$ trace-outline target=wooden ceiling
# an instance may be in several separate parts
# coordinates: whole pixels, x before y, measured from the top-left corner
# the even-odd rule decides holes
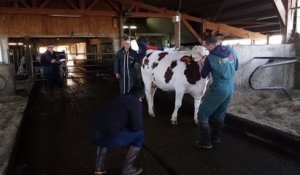
[[[255,40],[265,38],[269,35],[282,34],[282,29],[286,30],[287,22],[287,7],[290,1],[296,2],[294,0],[0,0],[0,13],[13,13],[26,14],[49,15],[86,15],[91,16],[95,15],[102,16],[113,16],[117,17],[121,15],[132,18],[142,18],[153,17],[172,18],[178,11],[181,14],[183,23],[200,42],[200,35],[204,32],[218,32],[228,36],[234,36],[242,38],[249,38]]]
[[[160,6],[183,13],[189,14],[189,15],[206,19],[212,22],[220,23],[224,23],[229,25],[251,31],[256,32],[267,35],[280,34],[281,32],[281,24],[280,17],[278,17],[278,11],[274,3],[274,0],[181,0],[181,4],[179,0],[145,0],[143,2],[156,6]]]

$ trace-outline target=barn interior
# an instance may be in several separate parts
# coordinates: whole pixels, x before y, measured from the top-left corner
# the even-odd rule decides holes
[[[286,144],[282,147],[294,150],[299,143],[300,131],[300,69],[299,56],[300,42],[299,38],[300,24],[299,0],[156,0],[0,0],[0,103],[3,108],[1,116],[7,115],[6,119],[0,120],[4,124],[14,113],[5,112],[17,107],[20,111],[18,115],[23,116],[27,104],[34,85],[45,81],[39,59],[40,55],[46,51],[47,45],[54,45],[54,50],[58,52],[63,63],[61,67],[62,74],[67,84],[73,81],[83,85],[83,78],[98,77],[113,77],[113,62],[116,53],[122,46],[122,39],[125,34],[132,39],[139,39],[158,47],[179,49],[196,45],[202,45],[206,35],[218,35],[224,45],[229,45],[236,50],[240,63],[240,68],[236,75],[235,86],[235,92],[228,113],[234,116],[230,120],[242,121],[246,120],[267,127],[275,134],[279,130],[280,138],[288,139],[295,145]],[[22,116],[1,127],[3,137],[9,143],[6,149],[13,149],[15,137],[19,127],[10,128],[10,126],[21,122]],[[171,101],[174,97],[173,93],[159,92],[162,97]],[[183,102],[189,109],[193,104],[190,96],[186,95]],[[16,103],[3,109],[17,97],[21,97],[20,104]],[[7,151],[1,151],[7,161],[11,158]],[[272,143],[278,135],[263,137],[272,137]],[[11,137],[4,137],[8,132]],[[7,163],[0,163],[5,168]],[[255,129],[249,127],[249,132]]]

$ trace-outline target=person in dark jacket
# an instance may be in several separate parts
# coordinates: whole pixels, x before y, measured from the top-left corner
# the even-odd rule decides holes
[[[114,61],[114,72],[117,79],[119,79],[120,93],[121,94],[128,94],[128,93],[132,87],[136,85],[137,81],[137,71],[135,67],[135,64],[138,60],[138,56],[137,52],[131,49],[130,40],[129,38],[125,38],[123,42],[123,47],[117,52],[116,57]]]
[[[97,146],[97,154],[96,163],[95,174],[106,174],[107,172],[104,163],[106,155],[108,148],[120,148],[124,147],[129,146],[129,149],[123,165],[122,174],[125,175],[133,175],[141,173],[143,169],[133,166],[133,163],[139,152],[143,144],[144,138],[144,132],[142,126],[142,99],[144,96],[144,92],[140,89],[133,87],[128,95],[121,95],[115,99],[103,105],[99,110],[95,118],[90,125],[89,130],[89,136],[90,140],[93,144]]]
[[[210,74],[212,75],[213,81],[208,93],[199,108],[198,115],[198,119],[200,126],[201,135],[201,139],[195,143],[198,148],[211,149],[212,147],[211,141],[215,143],[221,142],[220,137],[220,133],[223,126],[225,117],[229,103],[233,94],[234,88],[235,73],[238,69],[238,60],[237,55],[233,48],[231,48],[228,46],[223,46],[218,44],[218,38],[215,36],[209,36],[205,41],[205,46],[210,52],[210,53],[205,60],[203,68],[201,72],[201,77],[206,78]]]
[[[55,96],[54,95],[53,90],[54,87],[62,88],[63,86],[63,82],[61,78],[60,71],[60,67],[58,66],[62,63],[59,60],[59,58],[55,51],[53,49],[54,46],[52,45],[48,45],[47,47],[47,51],[41,55],[41,64],[43,67],[43,72],[44,76],[47,81],[47,87],[50,92],[51,97]]]

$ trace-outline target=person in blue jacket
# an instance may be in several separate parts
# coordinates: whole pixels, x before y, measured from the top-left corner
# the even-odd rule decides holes
[[[135,63],[138,62],[138,53],[135,51],[131,49],[130,39],[129,38],[125,38],[123,42],[123,47],[117,52],[116,57],[114,61],[114,73],[117,79],[119,79],[120,93],[121,94],[128,94],[131,88],[137,84],[137,71],[135,67]]]
[[[141,173],[144,169],[133,166],[133,163],[139,152],[143,144],[144,138],[144,132],[142,126],[142,99],[144,96],[144,90],[134,87],[130,91],[128,95],[121,95],[115,99],[101,106],[95,118],[91,123],[89,127],[89,138],[92,143],[97,146],[97,156],[96,161],[95,174],[106,174],[107,172],[104,163],[108,148],[120,148],[130,146],[124,162],[122,171],[122,175],[135,175]]]
[[[219,44],[218,43],[218,38],[215,36],[209,36],[205,41],[205,46],[210,52],[205,61],[201,73],[201,78],[206,78],[210,73],[213,79],[213,82],[207,94],[199,108],[198,115],[198,119],[200,127],[200,131],[201,139],[196,141],[195,145],[199,148],[208,149],[212,148],[212,142],[216,143],[221,142],[220,137],[220,133],[222,128],[224,124],[224,121],[228,106],[234,91],[234,87],[235,73],[238,69],[238,60],[237,55],[233,48]]]

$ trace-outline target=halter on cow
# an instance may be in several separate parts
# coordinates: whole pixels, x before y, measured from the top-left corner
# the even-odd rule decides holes
[[[196,124],[198,123],[197,116],[198,111],[201,100],[205,92],[207,83],[208,83],[209,79],[207,78],[204,79],[200,77],[201,65],[199,68],[198,61],[210,53],[208,51],[204,46],[194,46],[191,51],[179,51],[175,50],[171,51],[149,51],[144,58],[141,69],[142,76],[145,87],[145,91],[147,99],[148,105],[148,110],[150,117],[155,117],[153,109],[153,100],[155,92],[159,88],[164,91],[175,91],[175,107],[172,115],[171,122],[173,125],[177,124],[177,113],[179,108],[181,107],[183,95],[186,93],[190,94],[194,99],[194,119]]]

